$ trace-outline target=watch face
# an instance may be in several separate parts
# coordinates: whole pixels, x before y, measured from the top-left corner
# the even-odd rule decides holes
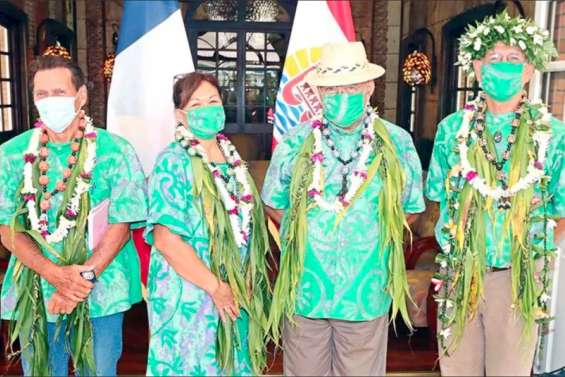
[[[81,276],[86,280],[90,281],[95,280],[95,275],[94,271],[83,271],[82,273],[81,271]]]

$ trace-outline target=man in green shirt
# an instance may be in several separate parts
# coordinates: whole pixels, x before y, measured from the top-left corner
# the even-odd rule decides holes
[[[426,185],[426,194],[430,200],[440,202],[440,217],[436,229],[436,237],[443,251],[438,257],[440,271],[435,278],[438,306],[438,339],[440,347],[440,363],[442,375],[530,375],[537,341],[538,325],[549,321],[551,263],[555,255],[554,238],[563,233],[565,212],[565,126],[549,114],[547,108],[540,102],[529,101],[523,88],[533,75],[535,69],[542,69],[555,53],[549,34],[528,19],[512,18],[504,12],[469,28],[460,40],[459,64],[470,74],[475,74],[483,92],[462,110],[450,115],[439,124]]]
[[[415,214],[424,211],[422,191],[421,166],[410,136],[406,131],[379,118],[368,105],[375,86],[373,80],[384,74],[384,69],[368,62],[363,45],[359,42],[325,45],[319,63],[307,81],[318,89],[323,103],[323,115],[298,126],[287,134],[275,150],[263,187],[262,197],[271,216],[282,223],[283,250],[270,317],[276,339],[281,321],[286,318],[283,335],[285,375],[384,375],[386,361],[388,314],[393,302],[393,316],[400,310],[406,320],[406,275],[402,248],[405,214]]]
[[[33,98],[41,118],[34,129],[29,130],[0,146],[0,234],[2,242],[12,253],[1,291],[1,318],[12,321],[14,336],[18,336],[21,344],[23,368],[26,375],[67,375],[68,358],[72,354],[74,367],[82,374],[115,375],[122,348],[122,325],[124,312],[141,299],[138,257],[130,236],[130,228],[144,223],[146,216],[146,193],[144,175],[134,150],[125,140],[95,127],[82,109],[88,99],[84,75],[76,64],[60,56],[43,56],[38,59],[33,81]]]

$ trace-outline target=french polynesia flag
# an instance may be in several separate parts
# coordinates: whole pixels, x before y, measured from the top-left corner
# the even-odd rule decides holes
[[[125,138],[134,146],[141,161],[146,175],[151,173],[156,157],[174,138],[175,123],[172,96],[172,88],[175,75],[194,71],[193,64],[185,28],[178,1],[164,0],[139,1],[127,0],[124,5],[116,57],[108,100],[107,126],[108,130]],[[140,258],[142,282],[146,284],[149,264],[150,248],[143,240],[143,228],[133,231],[133,238]]]
[[[273,136],[273,149],[287,131],[321,111],[321,104],[315,92],[305,83],[304,78],[314,68],[320,57],[321,47],[328,43],[341,43],[355,40],[355,33],[349,0],[337,0],[315,1],[299,0],[297,6],[294,21],[276,102]]]

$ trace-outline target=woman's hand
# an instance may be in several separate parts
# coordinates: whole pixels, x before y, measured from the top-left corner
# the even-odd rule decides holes
[[[211,296],[221,318],[225,323],[227,319],[226,314],[230,318],[235,321],[239,316],[239,306],[235,303],[231,288],[228,284],[220,280],[217,287],[213,292]]]

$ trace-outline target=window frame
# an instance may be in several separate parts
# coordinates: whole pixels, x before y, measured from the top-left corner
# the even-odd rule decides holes
[[[536,70],[530,82],[529,91],[530,98],[541,99],[545,102],[548,101],[551,75],[553,73],[565,72],[565,59],[561,60],[557,60],[549,62],[544,70]],[[555,9],[557,5],[557,2],[543,2],[537,1],[535,7],[535,14],[534,19],[537,25],[548,30],[553,41],[554,33],[554,25],[556,17]],[[565,113],[564,118],[560,120],[565,121]]]
[[[273,135],[273,125],[267,122],[261,123],[249,123],[245,121],[246,112],[245,95],[246,52],[245,45],[245,37],[247,33],[281,33],[284,37],[285,45],[281,60],[280,77],[282,74],[296,7],[296,1],[284,0],[282,2],[289,14],[289,22],[262,22],[238,20],[222,21],[198,20],[192,19],[193,14],[202,1],[191,1],[184,15],[187,34],[194,64],[196,69],[198,51],[197,44],[198,36],[207,32],[221,32],[237,34],[237,55],[238,63],[242,58],[243,64],[236,64],[237,83],[235,89],[237,98],[236,109],[236,123],[226,123],[225,132],[229,134],[260,134]],[[238,1],[238,11],[240,15],[244,14],[247,1]]]
[[[26,59],[27,43],[26,39],[28,18],[26,14],[14,5],[8,2],[0,2],[0,23],[9,30],[9,42],[11,55],[10,62],[10,73],[12,105],[13,110],[12,114],[13,124],[12,130],[8,131],[0,131],[0,144],[19,134],[29,128],[30,120],[29,104],[30,100],[28,88],[28,67]]]
[[[459,67],[454,65],[457,60],[458,38],[464,33],[467,26],[483,19],[488,16],[496,14],[497,8],[492,4],[485,4],[470,9],[459,15],[453,18],[442,27],[442,34],[444,78],[441,89],[440,107],[439,112],[441,120],[457,110],[457,96],[459,77],[458,71]],[[472,89],[475,93],[478,92],[478,85],[475,83]]]
[[[548,332],[543,344],[538,344],[538,351],[535,358],[533,368],[534,374],[549,374],[559,367],[563,358],[557,357],[559,349],[557,335],[562,335],[564,326],[561,322],[559,325],[557,319],[547,325],[547,329],[541,329]],[[549,63],[543,71],[536,70],[530,82],[528,95],[530,99],[542,99],[545,103],[549,97],[549,84],[552,73],[565,72],[565,60],[557,60]],[[534,17],[536,24],[542,28],[549,30],[552,40],[554,36],[554,25],[556,18],[555,8],[552,6],[557,2],[536,1]],[[553,283],[550,316],[559,318],[557,315],[558,298],[554,293],[559,290],[558,286],[564,284],[559,281],[565,279],[563,266],[557,263],[553,273],[552,279]]]

